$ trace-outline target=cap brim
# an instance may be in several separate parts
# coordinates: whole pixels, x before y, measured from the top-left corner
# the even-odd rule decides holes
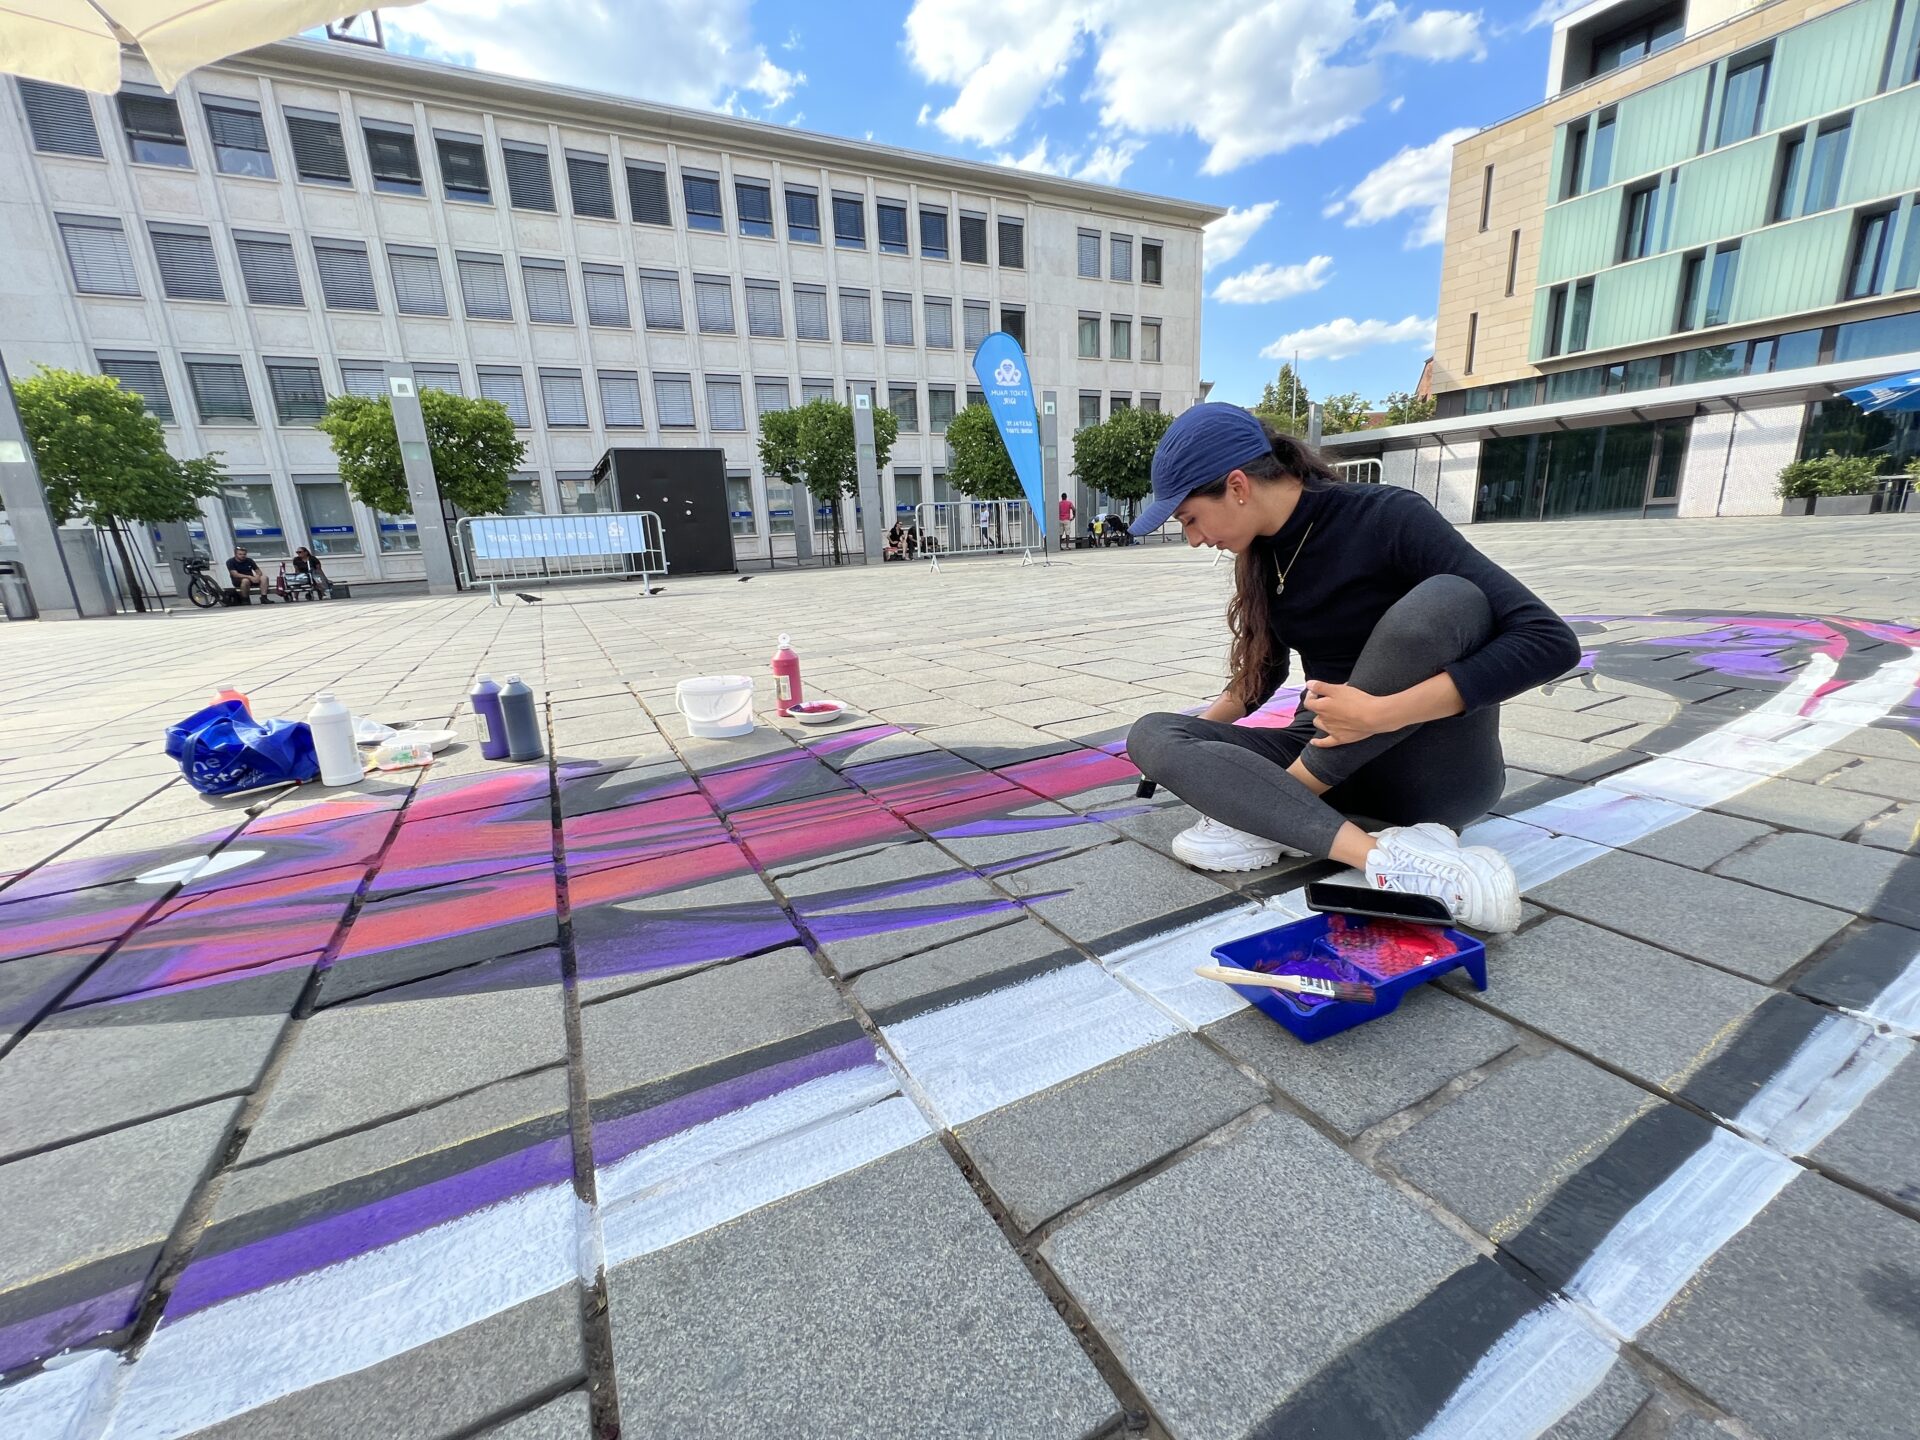
[[[1153,500],[1129,526],[1129,533],[1135,537],[1143,537],[1159,529],[1171,516],[1185,497]]]

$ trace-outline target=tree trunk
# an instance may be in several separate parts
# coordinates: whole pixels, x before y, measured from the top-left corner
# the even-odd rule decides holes
[[[126,581],[128,594],[137,613],[145,613],[148,609],[120,521],[113,521],[108,528],[114,543]]]
[[[836,491],[830,498],[830,517],[833,563],[836,567],[844,564],[844,557],[842,539],[842,515],[840,494]]]

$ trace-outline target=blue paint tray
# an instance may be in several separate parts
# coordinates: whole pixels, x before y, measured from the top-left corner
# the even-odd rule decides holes
[[[1216,946],[1211,954],[1224,966],[1373,984],[1377,997],[1372,1004],[1344,1002],[1262,988],[1233,986],[1237,993],[1303,1041],[1311,1043],[1395,1010],[1405,991],[1463,967],[1480,991],[1487,987],[1485,948],[1481,942],[1453,928],[1371,920],[1348,915],[1317,914]],[[1360,947],[1391,937],[1430,936],[1430,943],[1450,942],[1454,950],[1399,973],[1378,973],[1366,969]]]

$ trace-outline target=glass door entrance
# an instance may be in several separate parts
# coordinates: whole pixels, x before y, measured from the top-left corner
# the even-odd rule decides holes
[[[1690,419],[1639,424],[1610,426],[1491,440],[1481,443],[1475,523],[1542,519],[1671,517],[1677,513],[1678,489],[1691,427]]]

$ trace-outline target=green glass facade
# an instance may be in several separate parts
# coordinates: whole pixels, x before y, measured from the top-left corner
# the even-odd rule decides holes
[[[1556,139],[1535,289],[1531,357],[1535,362],[1646,344],[1728,325],[1764,324],[1863,300],[1920,290],[1920,3],[1858,1],[1560,125]],[[1585,286],[1591,301],[1575,305]]]
[[[1691,424],[1685,421],[1613,425],[1488,440],[1481,444],[1474,518],[1475,523],[1568,518],[1631,518],[1675,515]]]

